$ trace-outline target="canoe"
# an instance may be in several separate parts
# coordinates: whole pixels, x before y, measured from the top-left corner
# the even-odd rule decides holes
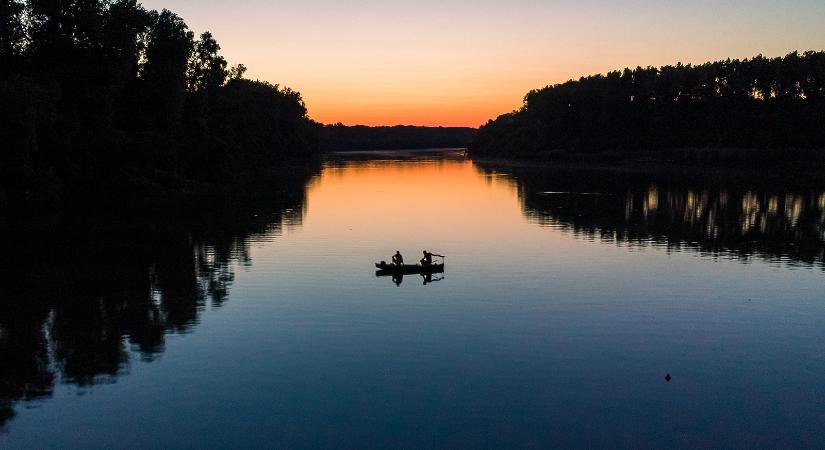
[[[387,276],[401,274],[417,274],[440,273],[444,273],[444,263],[427,265],[426,266],[418,264],[395,265],[384,263],[374,263],[377,269],[376,276]]]

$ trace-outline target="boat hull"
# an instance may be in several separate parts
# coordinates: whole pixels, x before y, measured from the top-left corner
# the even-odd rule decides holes
[[[412,265],[402,265],[398,266],[390,264],[386,264],[376,263],[375,265],[378,270],[376,272],[376,276],[389,276],[401,274],[419,274],[440,273],[444,273],[444,263],[439,264],[423,265],[418,264]]]

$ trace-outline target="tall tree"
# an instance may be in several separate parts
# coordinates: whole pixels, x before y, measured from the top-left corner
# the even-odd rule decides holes
[[[194,50],[190,59],[188,71],[188,89],[193,92],[212,89],[222,86],[230,73],[226,70],[227,62],[223,57],[218,54],[221,48],[210,32],[204,32],[199,39],[194,45]]]
[[[0,0],[0,77],[8,74],[12,67],[16,58],[23,49],[25,33],[23,22],[24,5],[20,2],[15,0]]]
[[[155,13],[147,36],[146,61],[143,67],[143,76],[150,94],[149,101],[155,115],[155,123],[158,128],[173,131],[179,125],[184,97],[186,90],[186,76],[188,63],[194,47],[193,34],[182,19],[170,11],[165,9],[159,13]]]

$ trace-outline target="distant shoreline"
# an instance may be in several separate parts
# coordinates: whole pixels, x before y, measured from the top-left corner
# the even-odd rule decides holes
[[[349,155],[390,155],[416,153],[439,153],[462,152],[468,151],[466,147],[447,147],[445,148],[420,148],[398,149],[394,149],[358,150],[330,151],[323,154],[327,155],[340,155],[344,156]]]
[[[338,152],[374,150],[379,151],[399,149],[420,149],[463,148],[468,146],[475,136],[477,129],[467,127],[444,127],[400,126],[347,126],[340,124],[325,125],[319,129],[320,139],[319,147],[322,152]]]
[[[720,165],[677,162],[660,160],[638,161],[624,161],[620,163],[610,164],[595,162],[566,162],[510,158],[480,157],[476,158],[469,156],[472,163],[484,169],[505,173],[519,172],[523,175],[546,177],[551,176],[554,171],[561,173],[580,173],[584,178],[601,177],[609,179],[626,176],[636,177],[645,176],[653,176],[663,182],[670,181],[685,181],[690,180],[714,183],[722,181],[742,185],[780,184],[790,190],[805,190],[815,186],[825,187],[825,163],[812,164],[808,161],[800,161],[792,163],[753,165]]]
[[[511,156],[479,155],[475,158],[471,149],[468,156],[475,161],[500,163],[512,166],[521,166],[604,169],[632,171],[643,171],[661,169],[714,169],[729,170],[733,169],[758,170],[801,170],[806,171],[825,170],[825,150],[817,148],[802,149],[750,148],[687,148],[629,151],[618,150],[587,153],[570,153],[563,151],[556,151],[526,156],[515,155]]]

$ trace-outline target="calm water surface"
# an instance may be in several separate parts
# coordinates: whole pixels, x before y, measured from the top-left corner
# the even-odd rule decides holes
[[[371,160],[348,154],[293,182],[289,195],[254,207],[216,208],[204,217],[149,217],[145,221],[79,220],[4,228],[2,261],[8,276],[0,305],[0,448],[220,447],[483,448],[495,447],[600,446],[736,447],[819,446],[825,438],[825,190],[814,183],[743,176],[723,183],[720,178],[498,167],[448,156]],[[375,276],[373,264],[399,249],[408,261],[417,261],[423,248],[447,255],[444,278],[427,283],[419,275],[405,276],[400,284]]]

